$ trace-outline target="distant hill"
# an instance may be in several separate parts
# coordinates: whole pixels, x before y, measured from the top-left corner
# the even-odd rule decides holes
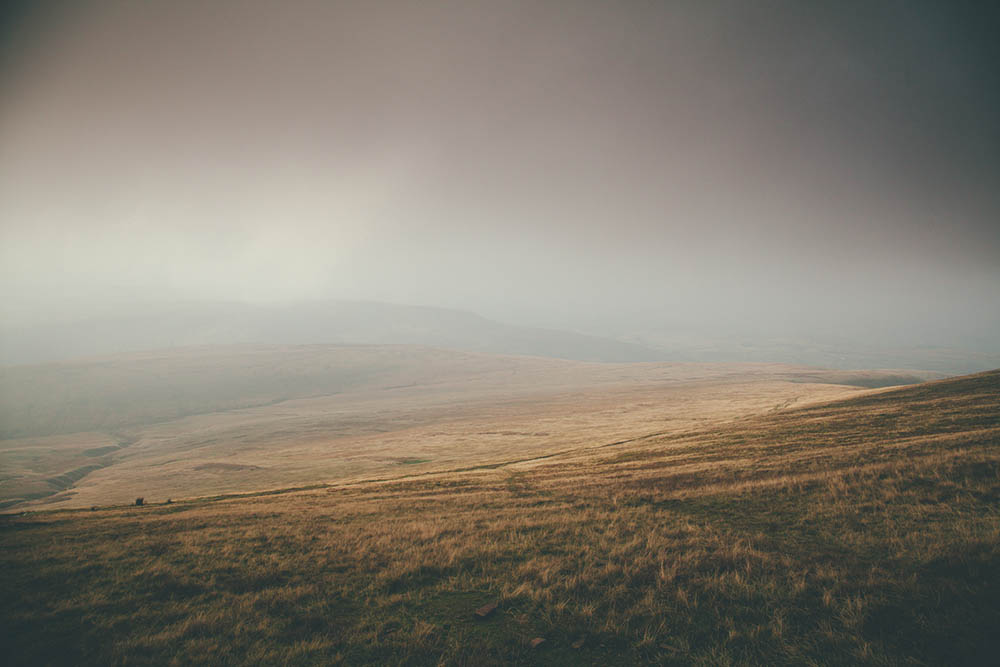
[[[256,305],[227,302],[193,302],[136,306],[125,316],[119,311],[33,327],[7,325],[0,328],[0,364],[7,365],[42,362],[153,349],[202,345],[253,344],[399,344],[424,345],[495,354],[540,356],[585,361],[621,362],[666,360],[666,355],[643,345],[565,331],[506,325],[465,311],[372,302],[322,301],[279,305]]]
[[[694,330],[679,325],[671,328],[619,331],[612,333],[601,331],[596,332],[655,350],[672,361],[704,363],[759,362],[776,362],[848,370],[883,368],[918,369],[954,375],[979,372],[1000,367],[1000,350],[981,342],[969,345],[967,349],[940,346],[907,344],[840,336],[781,336],[774,334],[748,333],[726,328]]]
[[[0,438],[86,431],[108,431],[132,425],[158,422],[190,415],[275,404],[290,399],[433,384],[528,368],[543,372],[563,366],[573,367],[572,362],[529,358],[511,358],[418,346],[322,345],[289,346],[269,345],[231,345],[186,347],[88,358],[72,361],[0,368]]]
[[[1000,367],[1000,351],[984,344],[970,346],[981,352],[841,337],[783,337],[742,331],[738,324],[722,323],[715,327],[679,322],[650,328],[632,323],[580,326],[585,332],[508,325],[463,310],[382,303],[327,300],[273,305],[226,302],[150,303],[68,317],[63,321],[32,326],[0,321],[0,367],[204,345],[258,344],[275,345],[346,344],[381,345],[419,345],[500,355],[519,355],[614,363],[660,361],[708,363],[782,363],[841,369],[917,369],[960,375]]]

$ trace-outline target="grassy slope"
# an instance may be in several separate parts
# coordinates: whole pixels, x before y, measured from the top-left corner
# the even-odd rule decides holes
[[[197,500],[165,506],[31,514],[3,520],[0,557],[5,589],[0,608],[8,637],[7,655],[15,664],[159,662],[329,662],[395,664],[619,663],[985,664],[1000,651],[995,631],[1000,622],[1000,373],[993,372],[749,418],[698,433],[651,439],[490,469],[265,496]],[[472,621],[473,608],[496,599],[501,609],[488,621]],[[549,640],[539,649],[527,647],[535,635]]]
[[[696,376],[722,378],[765,374],[794,381],[873,387],[920,382],[934,375],[920,372],[876,371],[846,372],[776,364],[675,364],[671,363],[619,364],[573,361],[541,357],[503,356],[411,345],[232,345],[177,348],[63,362],[0,368],[0,440],[88,432],[110,432],[202,414],[274,405],[289,400],[364,392],[419,388],[424,391],[460,384],[462,391],[520,393],[614,380],[680,380]]]
[[[593,442],[610,442],[653,432],[671,432],[804,401],[826,400],[856,392],[856,387],[918,381],[891,371],[843,372],[770,364],[603,364],[528,357],[504,357],[414,346],[278,346],[248,345],[173,349],[65,363],[12,368],[0,370],[0,437],[0,483],[0,507],[85,507],[121,503],[140,495],[157,500],[398,475],[400,464],[425,472],[538,455]]]

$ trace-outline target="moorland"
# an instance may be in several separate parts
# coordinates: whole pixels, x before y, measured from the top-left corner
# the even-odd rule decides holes
[[[140,496],[152,501],[342,481],[353,481],[491,465],[660,433],[674,433],[790,405],[851,395],[867,387],[915,382],[933,374],[831,371],[777,364],[596,363],[524,356],[503,356],[409,345],[232,345],[182,348],[0,368],[0,507],[16,508],[105,506],[129,502]]]
[[[682,422],[675,430],[648,418],[670,403],[671,396],[622,420],[647,427],[617,439],[582,427],[576,441],[504,457],[501,435],[488,464],[382,471],[372,479],[338,479],[306,486],[157,501],[144,505],[9,512],[0,523],[0,559],[5,585],[0,609],[7,631],[6,655],[13,664],[246,664],[990,664],[1000,651],[995,632],[1000,616],[1000,371],[903,387],[871,389],[822,383],[833,395],[809,394],[809,383],[764,377],[754,407],[738,404],[748,385],[718,401],[714,412],[695,402],[672,414]],[[706,379],[705,395],[721,395],[728,382]],[[763,392],[771,383],[795,385],[800,393]],[[497,608],[480,619],[474,611],[492,603]]]

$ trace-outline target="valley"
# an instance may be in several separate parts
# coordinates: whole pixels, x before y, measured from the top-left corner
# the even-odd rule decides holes
[[[413,475],[498,464],[654,435],[671,435],[795,405],[849,396],[869,387],[919,381],[935,374],[891,371],[847,372],[777,364],[601,363],[452,351],[419,346],[333,345],[295,346],[236,345],[186,348],[2,369],[0,382],[0,504],[12,508],[115,506],[142,497],[151,501]]]

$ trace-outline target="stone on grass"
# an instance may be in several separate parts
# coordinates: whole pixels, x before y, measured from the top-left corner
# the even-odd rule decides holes
[[[497,603],[491,602],[479,608],[475,611],[475,615],[480,618],[486,618],[493,614],[497,608]]]

